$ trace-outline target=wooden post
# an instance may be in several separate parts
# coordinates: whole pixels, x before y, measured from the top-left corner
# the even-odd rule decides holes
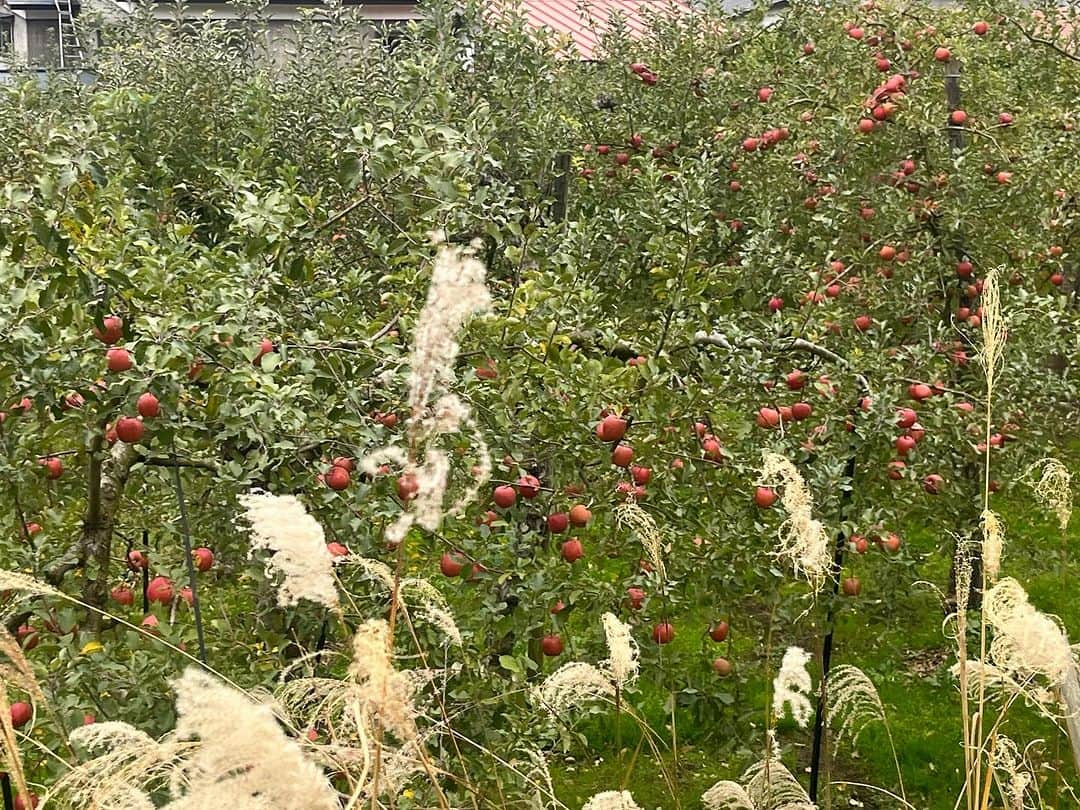
[[[950,58],[946,64],[945,73],[945,89],[947,105],[950,113],[961,108],[961,94],[959,81],[961,74],[961,63],[956,58]],[[949,145],[954,157],[965,148],[965,141],[964,130],[962,126],[953,126],[950,121],[948,128]]]

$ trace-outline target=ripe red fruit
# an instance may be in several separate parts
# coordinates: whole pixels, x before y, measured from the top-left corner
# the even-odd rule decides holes
[[[380,414],[376,417],[380,424],[388,428],[392,428],[396,426],[399,418],[396,413],[390,412],[392,413],[384,413]]]
[[[755,151],[758,147],[760,143],[759,139],[754,137],[749,137],[743,140],[742,145],[743,150],[749,152]]]
[[[905,462],[898,460],[889,461],[888,468],[888,477],[892,480],[901,480],[903,476],[903,471],[906,466]]]
[[[858,596],[861,592],[861,583],[858,577],[849,577],[842,580],[842,591],[845,596],[852,597]]]
[[[784,302],[782,298],[774,296],[768,302],[768,308],[773,312],[779,312],[784,307]]]
[[[864,554],[867,552],[869,544],[865,537],[858,535],[853,535],[850,540],[852,548],[857,554]]]
[[[861,40],[864,35],[863,29],[857,26],[853,26],[847,30],[847,33],[850,38],[857,40]]]
[[[815,51],[815,46],[811,43],[805,43],[802,47],[803,54],[808,56],[813,54]]]
[[[344,545],[333,541],[326,544],[326,548],[331,557],[344,557],[349,555],[350,553],[349,549]]]
[[[465,564],[463,560],[455,554],[447,552],[440,557],[440,570],[443,575],[447,577],[455,577],[459,576],[464,568]]]
[[[972,29],[975,34],[979,36],[984,36],[987,32],[989,27],[987,22],[983,21],[978,21],[973,25]]]
[[[899,549],[901,545],[901,539],[894,533],[889,533],[884,540],[882,545],[885,550],[890,553],[896,553]]]
[[[33,537],[42,531],[41,525],[35,522],[30,522],[25,525],[24,530],[24,536],[29,538]]]
[[[252,362],[253,365],[260,366],[262,358],[266,355],[275,352],[274,342],[268,338],[263,338],[260,342],[258,351]]]
[[[214,560],[214,553],[208,548],[204,547],[200,547],[192,550],[192,556],[195,568],[201,572],[207,571],[212,567]]]
[[[903,429],[910,428],[917,420],[917,413],[913,409],[907,408],[902,408],[898,410],[897,426]]]
[[[90,725],[96,723],[96,716],[91,713],[85,713],[83,719],[83,725]]]
[[[149,633],[157,634],[157,629],[159,622],[156,616],[151,614],[145,616],[141,623],[141,627],[147,628]]]
[[[126,349],[120,348],[109,349],[106,353],[106,361],[107,369],[111,372],[117,373],[126,371],[132,368],[134,364],[130,354]]]
[[[908,430],[908,435],[916,442],[920,442],[925,436],[925,428],[917,422]]]
[[[663,622],[655,625],[653,629],[652,636],[655,643],[663,645],[669,643],[674,639],[675,633],[673,626],[668,622]]]
[[[351,476],[349,472],[345,467],[333,466],[324,474],[324,479],[329,487],[336,491],[344,491],[349,485],[351,480]]]
[[[539,494],[540,488],[540,483],[539,479],[532,475],[523,475],[518,479],[517,486],[518,493],[522,498],[529,499],[533,499]]]
[[[516,493],[513,487],[506,485],[502,485],[495,488],[493,495],[493,499],[497,507],[505,509],[512,507],[516,500]]]
[[[562,600],[558,600],[550,609],[549,612],[553,615],[557,615],[561,613],[565,610],[567,606]]]
[[[156,602],[165,605],[172,601],[174,594],[174,590],[172,582],[166,577],[160,576],[151,579],[147,587],[147,599],[151,602]]]
[[[896,256],[897,252],[896,248],[891,245],[883,245],[879,251],[880,258],[884,261],[892,261]]]
[[[873,131],[875,125],[874,120],[866,118],[859,120],[857,127],[860,133],[867,134]]]
[[[809,403],[803,402],[797,402],[791,406],[792,418],[797,421],[800,421],[809,417],[812,412],[812,407]]]
[[[998,116],[999,125],[1004,126],[1008,126],[1012,124],[1014,120],[1013,116],[1007,112],[1001,112]]]
[[[623,152],[617,152],[614,158],[615,163],[620,166],[628,164],[630,157],[627,153]]]
[[[14,802],[14,810],[33,810],[38,807],[39,800],[36,794],[31,793],[25,798],[21,795],[16,796]]]
[[[550,635],[545,635],[542,640],[541,647],[544,655],[550,657],[555,657],[559,655],[563,652],[564,646],[562,639],[557,635],[552,634]]]
[[[584,553],[582,543],[576,538],[572,538],[561,544],[561,555],[565,561],[572,564],[581,558]]]
[[[771,87],[765,86],[759,89],[757,93],[758,100],[763,103],[768,101],[771,97],[774,91]]]
[[[633,458],[634,454],[632,448],[625,444],[620,444],[613,449],[612,456],[612,464],[616,466],[624,468],[629,466]]]
[[[111,314],[103,319],[103,329],[93,328],[93,334],[101,341],[107,345],[113,345],[122,338],[123,322],[121,318]]]
[[[921,383],[910,384],[908,390],[909,396],[918,401],[921,401],[929,398],[933,394],[932,389],[928,385]]]
[[[22,624],[17,629],[15,634],[18,642],[23,649],[28,652],[34,649],[39,644],[39,637],[37,632],[30,624]]]
[[[965,111],[960,109],[951,111],[949,118],[950,123],[956,126],[962,126],[967,121],[967,115]]]
[[[1064,275],[1059,272],[1050,275],[1049,280],[1052,285],[1057,286],[1061,286],[1064,281]]]
[[[906,435],[901,435],[895,439],[895,446],[898,454],[903,456],[908,454],[916,445],[916,440],[912,436]]]
[[[547,518],[547,527],[549,532],[554,533],[561,533],[567,530],[569,523],[569,514],[562,512],[550,514]]]
[[[583,527],[587,525],[592,516],[590,510],[582,504],[577,504],[570,509],[569,518],[571,524],[577,527]]]
[[[137,410],[140,416],[144,418],[154,418],[160,415],[161,411],[159,401],[151,392],[145,392],[137,398]]]
[[[1010,183],[1013,175],[1012,172],[1004,171],[999,171],[996,175],[995,179],[999,184],[1004,185]]]
[[[635,587],[628,587],[627,592],[631,610],[636,610],[640,609],[646,594],[643,589]]]
[[[621,440],[625,434],[627,427],[627,421],[610,413],[602,419],[597,428],[597,434],[602,441],[609,442],[615,442]]]
[[[146,553],[141,551],[133,550],[127,554],[127,564],[130,569],[136,571],[148,568],[148,558]]]
[[[774,490],[770,487],[758,486],[755,491],[754,497],[754,501],[757,506],[761,508],[769,508],[777,501],[777,496]]]
[[[125,417],[119,418],[115,424],[115,430],[118,439],[128,444],[134,444],[140,442],[144,434],[144,426],[142,421],[135,417]]]
[[[778,426],[780,421],[780,415],[778,411],[772,408],[762,407],[757,411],[756,422],[759,427],[768,428],[772,428]]]
[[[806,373],[800,370],[795,370],[790,372],[786,376],[786,381],[787,385],[790,390],[801,390],[805,384],[807,377]]]
[[[951,58],[951,52],[946,47],[937,47],[934,52],[934,57],[936,61],[945,62]]]
[[[867,331],[872,327],[873,323],[872,318],[868,315],[864,314],[856,317],[854,320],[854,324],[856,329],[863,332]]]
[[[939,494],[944,484],[944,479],[939,474],[928,474],[923,480],[923,489],[929,494]]]
[[[637,485],[642,486],[647,485],[651,478],[651,468],[640,466],[633,466],[630,470],[632,478]]]
[[[956,263],[956,267],[955,267],[957,276],[963,278],[970,278],[973,272],[973,266],[971,262],[966,260],[963,260]]]
[[[12,725],[16,728],[20,728],[30,721],[33,714],[32,706],[28,702],[19,701],[11,704],[10,709],[10,714]]]
[[[46,473],[46,478],[53,480],[59,479],[63,475],[64,468],[62,460],[57,457],[49,457],[39,462],[44,466]]]
[[[722,642],[727,638],[729,631],[729,626],[727,621],[719,621],[710,628],[709,634],[711,639],[716,642]]]
[[[727,677],[732,672],[733,668],[732,663],[727,659],[722,657],[718,657],[713,660],[712,665],[713,670],[721,677]]]

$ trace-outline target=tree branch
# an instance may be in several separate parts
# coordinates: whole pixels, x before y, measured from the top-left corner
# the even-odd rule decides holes
[[[1073,61],[1080,62],[1080,54],[1075,54],[1063,48],[1053,41],[1048,39],[1037,37],[1031,32],[1026,29],[1015,20],[1011,18],[1007,18],[1008,22],[1018,29],[1030,42],[1048,47],[1055,51],[1060,55]]]

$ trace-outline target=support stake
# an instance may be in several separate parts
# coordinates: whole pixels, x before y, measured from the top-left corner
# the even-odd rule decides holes
[[[177,498],[180,516],[180,523],[184,544],[185,556],[190,588],[192,593],[192,603],[196,628],[200,660],[206,665],[207,657],[199,598],[198,597],[195,569],[192,554],[192,547],[186,507],[183,492],[179,466],[174,452],[172,458],[173,464],[172,468],[175,490]]]

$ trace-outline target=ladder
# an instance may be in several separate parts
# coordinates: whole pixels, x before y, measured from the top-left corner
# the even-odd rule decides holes
[[[59,65],[60,69],[77,67],[83,62],[83,49],[76,27],[72,0],[54,0],[58,18]]]

